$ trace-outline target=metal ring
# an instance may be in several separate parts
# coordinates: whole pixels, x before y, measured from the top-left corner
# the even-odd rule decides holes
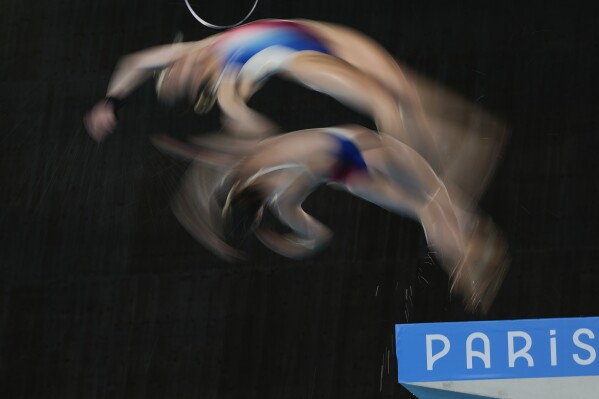
[[[193,17],[205,26],[210,28],[217,29],[226,29],[234,27],[240,25],[248,19],[251,15],[255,9],[259,1],[260,0],[255,0],[254,4],[249,12],[243,19],[236,23],[231,25],[216,25],[208,22],[200,17],[193,9],[190,4],[188,0],[184,0],[186,5]]]

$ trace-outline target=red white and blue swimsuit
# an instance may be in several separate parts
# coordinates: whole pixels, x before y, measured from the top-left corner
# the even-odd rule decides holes
[[[238,69],[240,75],[251,75],[255,79],[260,79],[276,70],[293,54],[302,51],[312,51],[325,54],[332,54],[325,43],[308,28],[303,25],[290,21],[270,20],[255,22],[238,27],[223,34],[214,45],[220,55],[223,62],[223,69],[231,68]],[[345,182],[350,175],[357,172],[367,172],[367,167],[359,149],[351,140],[341,135],[330,133],[338,143],[338,149],[335,154],[338,160],[329,177],[334,182]]]
[[[367,166],[361,152],[353,141],[343,136],[332,133],[331,136],[335,138],[338,144],[338,148],[335,154],[337,158],[337,161],[329,177],[332,181],[342,183],[346,182],[349,176],[355,173],[367,173]]]
[[[325,43],[308,28],[300,24],[290,21],[269,20],[255,22],[238,27],[223,34],[214,44],[216,49],[220,53],[226,67],[233,66],[242,67],[251,59],[265,50],[275,47],[284,50],[288,53],[294,53],[300,51],[313,51],[328,54],[332,54]]]

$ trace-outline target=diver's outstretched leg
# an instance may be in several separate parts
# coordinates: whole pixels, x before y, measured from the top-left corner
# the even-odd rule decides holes
[[[490,222],[481,223],[478,215],[462,212],[458,205],[454,204],[441,180],[434,173],[422,157],[405,145],[398,142],[394,152],[388,145],[379,149],[370,150],[363,153],[372,177],[369,181],[362,181],[348,187],[351,192],[391,211],[411,216],[420,221],[424,230],[429,246],[436,254],[442,265],[453,281],[453,289],[464,297],[468,310],[479,309],[486,313],[500,286],[507,266],[506,245]]]
[[[402,112],[410,114],[411,110],[402,108],[395,97],[393,92],[372,76],[363,72],[352,65],[338,58],[325,54],[306,51],[294,55],[285,65],[280,73],[282,77],[289,78],[317,91],[322,92],[353,108],[370,116],[374,119],[379,132],[388,134],[405,143],[422,154],[429,164],[436,168],[441,166],[441,161],[436,144],[422,122],[420,128],[406,126]],[[424,115],[419,115],[419,121],[423,121]]]

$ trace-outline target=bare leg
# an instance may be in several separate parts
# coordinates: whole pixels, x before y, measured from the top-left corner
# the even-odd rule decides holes
[[[296,81],[312,89],[323,92],[356,109],[373,117],[380,131],[400,135],[404,141],[414,141],[418,136],[408,138],[403,128],[399,110],[391,93],[375,80],[341,59],[329,55],[311,51],[304,51],[286,55],[285,60],[281,60],[279,55],[272,53],[272,59],[266,55],[261,57],[251,69],[259,70],[261,66],[272,69],[268,71],[244,73],[232,70],[226,73],[219,87],[218,94],[219,104],[224,114],[224,123],[228,130],[239,136],[254,138],[263,138],[277,131],[276,127],[262,115],[247,107],[247,102],[263,83],[263,78],[270,73],[278,73],[282,76]],[[277,67],[268,66],[267,61],[278,63]]]
[[[479,308],[483,311],[487,310],[499,289],[507,264],[505,253],[505,244],[490,222],[481,223],[478,216],[462,212],[458,205],[453,203],[446,188],[423,158],[408,147],[400,143],[390,147],[388,142],[384,148],[364,152],[364,157],[371,170],[372,180],[364,185],[364,181],[349,187],[351,192],[392,211],[413,216],[421,222],[429,245],[437,254],[442,266],[451,277],[453,282],[453,289],[464,297],[468,308],[472,310]]]
[[[424,156],[427,161],[434,167],[438,174],[442,171],[436,168],[442,166],[441,162],[438,139],[432,132],[425,113],[418,91],[405,75],[396,61],[385,49],[372,39],[352,29],[342,26],[329,23],[301,20],[300,23],[308,26],[326,39],[328,44],[336,56],[346,61],[361,71],[373,77],[392,93],[404,118],[409,117],[413,122],[413,126],[407,128],[416,129],[420,136],[418,142],[413,142],[409,144]]]
[[[412,142],[414,138],[404,131],[399,111],[390,92],[375,80],[344,61],[332,56],[314,52],[306,51],[297,54],[288,61],[280,72],[282,76],[296,81],[317,91],[323,92],[352,107],[373,117],[380,131],[400,136],[405,141]]]
[[[446,190],[441,181],[437,179],[424,180],[417,177],[418,165],[406,163],[396,164],[391,168],[385,164],[393,157],[384,148],[367,151],[363,154],[369,168],[370,178],[358,180],[348,180],[348,187],[350,192],[395,213],[401,214],[415,219],[421,222],[429,247],[436,252],[441,264],[448,274],[452,274],[464,255],[465,249],[465,238]]]
[[[237,74],[232,72],[225,74],[218,88],[217,95],[219,105],[223,113],[223,124],[227,132],[239,137],[249,139],[261,139],[272,135],[280,130],[274,123],[264,116],[248,107],[246,103],[247,97],[240,96],[237,90]]]

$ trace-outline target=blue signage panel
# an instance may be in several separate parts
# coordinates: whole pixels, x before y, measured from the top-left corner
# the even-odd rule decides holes
[[[413,324],[396,325],[396,352],[398,363],[398,377],[400,383],[442,381],[554,377],[599,375],[599,316],[590,318],[573,318],[470,322]]]

